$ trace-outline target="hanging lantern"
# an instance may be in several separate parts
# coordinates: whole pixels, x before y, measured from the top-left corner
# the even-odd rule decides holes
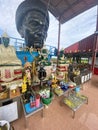
[[[41,81],[45,79],[46,77],[46,72],[42,65],[41,65],[39,70],[38,73],[38,77],[40,81],[41,79]]]

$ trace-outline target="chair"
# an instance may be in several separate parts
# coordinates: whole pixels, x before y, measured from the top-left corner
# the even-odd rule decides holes
[[[0,120],[0,130],[14,130],[14,128],[8,121],[4,120]]]

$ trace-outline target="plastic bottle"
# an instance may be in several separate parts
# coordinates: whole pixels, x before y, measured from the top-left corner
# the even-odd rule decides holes
[[[30,105],[31,109],[33,107],[35,107],[35,102],[34,97],[31,96],[30,99]]]
[[[40,95],[38,93],[36,96],[36,100],[35,98],[36,102],[36,107],[39,107],[40,105]]]

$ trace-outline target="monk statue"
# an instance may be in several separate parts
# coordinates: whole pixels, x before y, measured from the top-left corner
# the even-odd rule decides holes
[[[9,43],[10,39],[8,35],[6,34],[8,33],[4,33],[1,37],[0,52],[0,65],[2,66],[6,66],[6,65],[10,66],[14,65],[12,66],[18,66],[22,65],[21,61],[17,58],[16,53],[14,47],[10,46]]]

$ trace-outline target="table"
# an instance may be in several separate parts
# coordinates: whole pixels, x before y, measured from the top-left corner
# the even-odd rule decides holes
[[[76,88],[78,87],[76,86],[77,87],[68,88],[68,89],[64,91],[60,88],[56,88],[54,91],[55,94],[60,97],[61,96],[66,95],[64,94],[68,94],[69,95],[71,91],[72,91]]]
[[[64,96],[63,103],[69,107],[73,112],[72,118],[73,117],[74,118],[75,117],[75,113],[83,104],[87,103],[88,105],[88,97],[85,96],[77,93],[71,93],[69,96],[65,97]]]
[[[25,104],[24,105],[23,100],[21,95],[21,100],[24,114],[25,118],[25,126],[27,129],[28,123],[27,122],[27,118],[31,116],[40,111],[41,111],[42,118],[43,116],[44,118],[44,111],[43,113],[44,109],[44,104],[43,106],[42,102],[38,108],[34,107],[35,108],[30,108],[30,103]],[[29,111],[26,111],[26,107],[29,108]]]
[[[20,94],[18,90],[17,89],[16,93],[13,94],[10,90],[9,93],[8,98],[0,100],[0,120],[6,120],[10,122],[14,121],[15,120],[20,118],[21,116],[21,112],[22,114],[21,109],[21,105]]]

